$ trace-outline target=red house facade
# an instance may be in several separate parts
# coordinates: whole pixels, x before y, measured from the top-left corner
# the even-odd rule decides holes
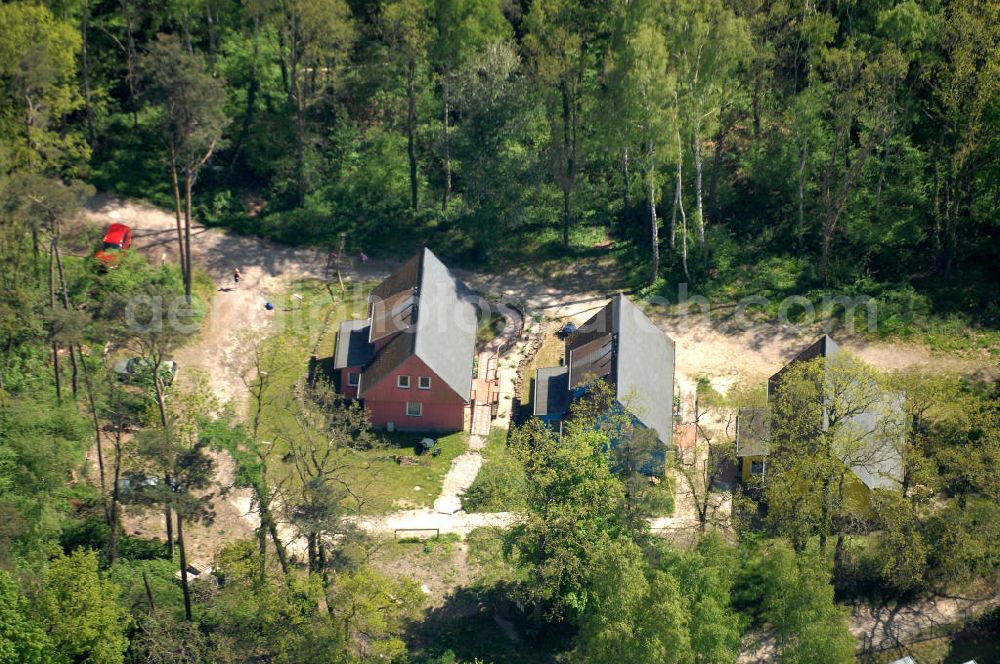
[[[338,332],[334,357],[341,393],[350,398],[361,399],[374,426],[407,431],[451,431],[463,429],[471,396],[473,363],[477,326],[476,309],[471,291],[447,269],[429,249],[423,249],[375,288],[369,298],[367,320],[343,321]]]

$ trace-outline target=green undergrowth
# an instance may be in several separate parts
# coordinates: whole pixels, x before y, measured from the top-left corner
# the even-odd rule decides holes
[[[489,512],[520,511],[525,508],[526,481],[523,467],[508,449],[506,443],[507,429],[493,428],[483,451],[484,462],[476,478],[463,497],[463,508],[468,512]]]

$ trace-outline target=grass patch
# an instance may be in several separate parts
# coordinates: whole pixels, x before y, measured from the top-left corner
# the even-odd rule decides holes
[[[526,489],[526,481],[522,464],[510,452],[506,445],[506,429],[493,428],[483,451],[484,463],[476,478],[462,499],[463,508],[468,512],[489,512],[520,511],[525,508],[524,496]]]
[[[477,344],[480,345],[488,343],[500,335],[504,329],[506,324],[506,320],[500,313],[493,313],[489,319],[484,319],[480,321],[477,331]]]
[[[462,540],[457,533],[444,533],[430,538],[410,537],[405,537],[395,541],[393,546],[388,547],[386,551],[390,559],[411,555],[417,550],[426,555],[435,554],[449,558],[454,549],[454,545]]]
[[[368,491],[366,512],[383,512],[404,508],[431,507],[435,499],[440,495],[443,479],[453,460],[468,448],[468,432],[459,432],[435,437],[442,453],[436,457],[429,454],[415,456],[416,442],[430,434],[397,432],[383,435],[387,447],[359,454],[372,464],[367,472],[375,479]],[[412,456],[416,461],[416,465],[402,465],[393,460],[393,456]]]
[[[307,377],[310,356],[321,334],[323,340],[317,351],[320,366],[328,364],[333,352],[339,322],[364,313],[364,306],[370,286],[354,290],[345,298],[333,301],[322,282],[311,280],[294,283],[286,296],[277,300],[271,336],[264,341],[264,356],[275,358],[268,369],[269,390],[273,397],[264,403],[260,438],[274,445],[273,457],[280,458],[287,453],[286,437],[296,435],[297,425],[286,405],[295,392],[295,386]],[[442,454],[416,456],[416,443],[429,434],[396,432],[392,434],[378,432],[384,444],[373,450],[352,450],[349,457],[355,469],[347,472],[353,489],[363,490],[363,513],[378,514],[403,508],[431,506],[440,492],[443,479],[453,459],[467,449],[468,433],[461,432],[435,437]],[[393,457],[413,457],[416,462],[413,466],[399,464]],[[290,292],[302,295],[302,301],[292,299]]]
[[[641,495],[642,510],[652,517],[668,517],[674,514],[675,506],[674,483],[669,474],[656,485],[651,485],[644,488]]]
[[[529,569],[522,567],[518,567],[515,561],[508,559],[504,552],[506,531],[497,527],[481,527],[473,530],[466,536],[467,554],[473,586],[484,589],[489,589],[501,584],[512,583],[529,580]]]

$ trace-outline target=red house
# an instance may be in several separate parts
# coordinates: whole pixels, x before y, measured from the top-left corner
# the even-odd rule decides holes
[[[373,290],[368,300],[368,320],[343,321],[338,332],[333,365],[339,373],[340,390],[346,396],[362,400],[374,426],[413,431],[451,431],[464,429],[466,408],[470,405],[477,324],[477,312],[472,292],[426,247],[405,263]]]

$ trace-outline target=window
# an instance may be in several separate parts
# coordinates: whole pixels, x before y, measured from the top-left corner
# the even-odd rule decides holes
[[[398,375],[397,378],[397,387],[407,389],[410,387],[410,376],[406,375]]]
[[[419,389],[424,389],[426,390],[431,389],[431,378],[427,376],[420,376],[418,380],[418,385]]]
[[[406,407],[406,414],[409,416],[422,416],[422,403],[418,402],[407,402]]]
[[[750,472],[752,476],[763,476],[764,472],[765,464],[763,460],[751,460],[750,467]]]
[[[360,372],[348,372],[348,385],[354,387],[358,386],[360,381]]]

